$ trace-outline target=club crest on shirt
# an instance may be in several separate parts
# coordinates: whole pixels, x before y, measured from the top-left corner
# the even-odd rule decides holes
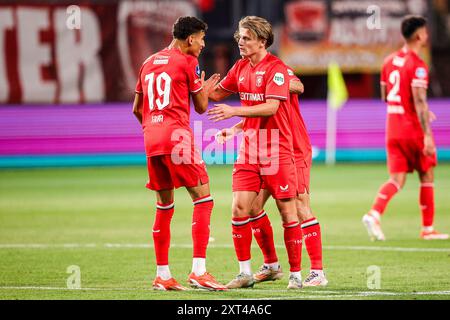
[[[195,69],[195,72],[198,77],[200,77],[200,68],[198,64]]]
[[[278,72],[279,73],[275,73],[273,80],[278,86],[279,86],[283,85],[285,81],[284,76],[283,74]]]
[[[422,79],[426,78],[426,75],[427,73],[425,69],[426,68],[420,67],[418,68],[417,68],[415,73],[416,77]]]
[[[256,85],[257,87],[261,87],[263,82],[263,76],[260,75],[256,77]]]

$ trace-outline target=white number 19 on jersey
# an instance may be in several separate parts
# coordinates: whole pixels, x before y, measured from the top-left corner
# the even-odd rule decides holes
[[[170,102],[169,100],[170,98],[171,82],[172,80],[169,75],[165,72],[164,72],[156,76],[156,84],[157,96],[155,99],[154,89],[155,73],[150,73],[145,76],[145,81],[148,81],[148,97],[150,110],[154,109],[155,101],[158,110],[161,110],[168,106]]]

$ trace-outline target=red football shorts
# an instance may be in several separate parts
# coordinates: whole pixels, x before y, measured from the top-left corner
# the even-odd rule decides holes
[[[306,161],[302,159],[296,159],[297,182],[297,189],[299,194],[305,194],[305,193],[309,194],[310,190],[310,173],[311,161]],[[266,189],[265,183],[263,182],[261,186],[261,189]]]
[[[422,139],[389,139],[387,143],[387,160],[388,168],[390,173],[412,172],[415,170],[422,172],[426,172],[432,167],[436,166],[437,162],[436,153],[432,156],[425,156],[423,153],[424,144]]]
[[[296,162],[297,178],[298,176],[297,183],[297,187],[299,194],[309,194],[310,192],[310,177],[311,161],[306,161],[302,159],[297,159]]]
[[[206,166],[204,162],[191,164],[176,164],[172,161],[170,153],[166,155],[147,157],[147,165],[149,177],[149,181],[146,186],[148,188],[155,191],[166,190],[182,187],[194,187],[200,184],[205,184],[209,182]]]
[[[259,193],[262,188],[263,187],[268,190],[274,199],[284,199],[295,198],[297,195],[297,175],[294,162],[291,164],[279,164],[277,169],[274,173],[265,166],[256,164],[235,164],[233,169],[232,186],[233,192],[240,191],[252,191]]]

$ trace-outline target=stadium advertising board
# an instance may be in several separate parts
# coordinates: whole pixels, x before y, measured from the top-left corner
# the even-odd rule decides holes
[[[285,23],[281,32],[280,49],[279,47],[280,58],[297,71],[303,74],[317,74],[326,72],[329,62],[334,61],[340,65],[343,72],[362,72],[379,73],[381,64],[386,56],[399,48],[403,44],[399,28],[402,18],[408,14],[415,14],[426,15],[428,11],[427,1],[423,0],[338,0],[334,1],[326,0],[299,0],[289,2],[284,6],[285,18]],[[429,62],[429,52],[423,52],[425,60]]]
[[[195,15],[195,7],[191,1],[142,1],[98,2],[76,5],[66,1],[38,5],[22,1],[18,3],[0,3],[0,103],[92,103],[108,101],[127,101],[131,99],[136,82],[137,70],[148,55],[159,50],[172,39],[171,30],[173,22],[181,15]]]

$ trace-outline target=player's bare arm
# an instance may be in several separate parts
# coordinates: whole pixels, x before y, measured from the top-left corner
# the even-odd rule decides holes
[[[141,93],[136,93],[133,105],[133,113],[138,120],[141,125],[142,123],[142,118],[143,100],[143,94]]]
[[[208,98],[210,94],[214,89],[218,83],[220,79],[220,75],[216,73],[211,76],[208,80],[204,80],[205,76],[204,70],[201,74],[200,80],[202,83],[202,90],[197,93],[192,95],[194,105],[196,113],[203,114],[207,110],[208,104]]]
[[[429,109],[427,101],[427,94],[425,88],[417,87],[412,87],[412,92],[417,115],[419,119],[420,124],[424,133],[424,154],[430,156],[434,154],[436,150],[434,142],[432,136],[432,132],[430,124],[430,116]]]
[[[232,107],[226,104],[218,104],[213,108],[208,111],[209,119],[215,122],[221,121],[235,116],[252,118],[255,117],[266,117],[273,116],[277,111],[280,104],[280,100],[272,99],[266,99],[268,100],[264,103],[250,107]]]
[[[300,95],[300,94],[304,93],[304,86],[302,82],[298,79],[291,79],[289,83],[289,92],[292,93]]]
[[[385,84],[381,84],[380,87],[381,100],[385,102],[387,102],[386,87],[386,85]]]
[[[213,91],[209,94],[209,99],[215,102],[221,101],[222,100],[226,98],[232,94],[232,92],[226,90],[219,86],[216,86]]]

